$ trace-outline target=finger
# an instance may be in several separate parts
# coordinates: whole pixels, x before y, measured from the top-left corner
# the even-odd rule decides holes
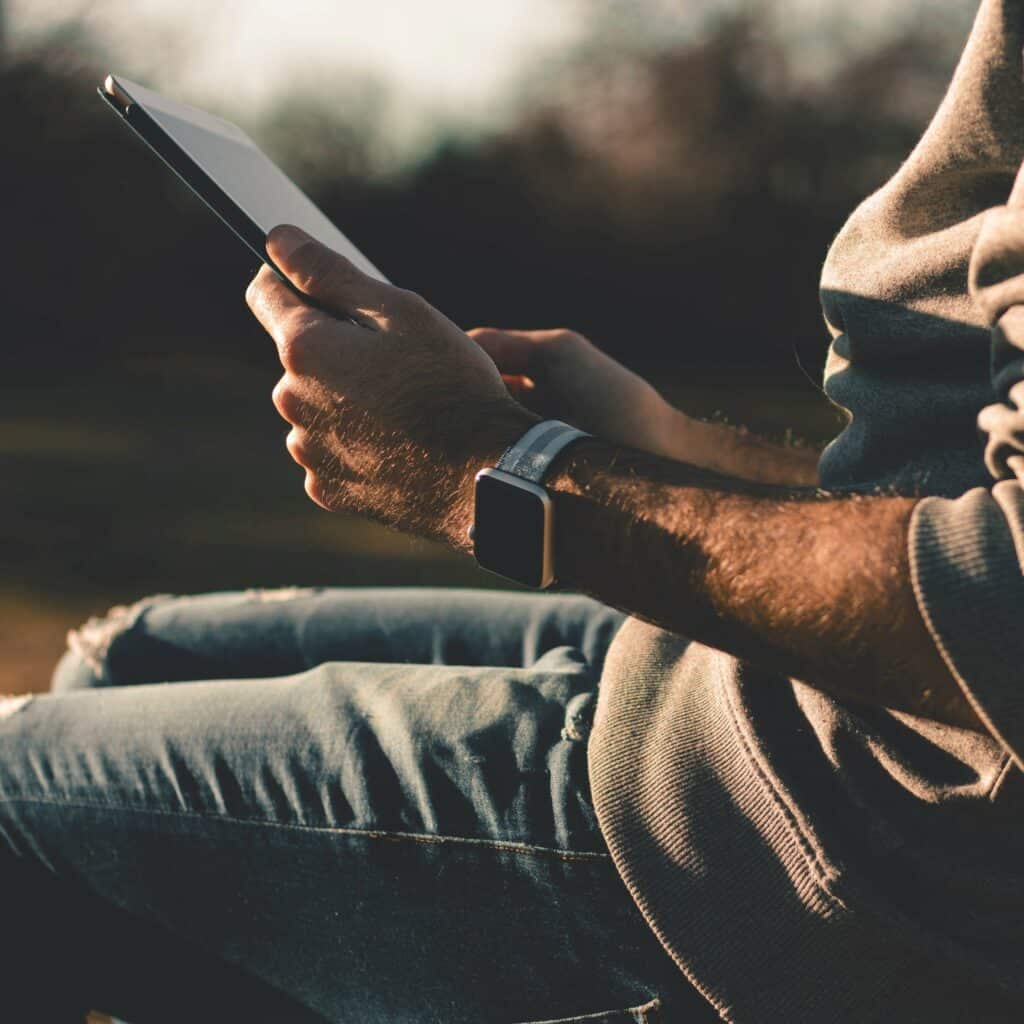
[[[528,376],[535,346],[531,332],[504,330],[492,328],[476,328],[468,332],[469,336],[481,347],[492,360],[503,375],[516,376]]]
[[[305,492],[311,500],[322,508],[329,511],[333,510],[329,496],[323,484],[322,480],[316,473],[308,469],[306,471],[304,485]]]
[[[307,455],[307,433],[299,428],[293,428],[286,437],[285,444],[286,450],[293,461],[304,468],[309,468],[309,459]]]
[[[306,470],[315,471],[323,462],[325,458],[325,450],[310,433],[300,428],[294,428],[288,434],[285,441],[286,450],[294,462]]]
[[[275,342],[281,364],[287,372],[300,376],[315,375],[329,362],[337,363],[347,350],[346,343],[353,343],[373,337],[372,333],[353,323],[339,320],[329,314],[308,305],[285,284],[271,268],[263,267],[247,289],[246,298],[253,313]]]
[[[286,373],[276,384],[272,393],[272,402],[279,415],[291,425],[304,428],[308,431],[317,427],[321,416],[320,407],[309,399],[307,391],[302,385],[301,379]]]
[[[521,403],[529,406],[536,390],[534,382],[530,379],[519,375],[502,374],[502,378],[511,396]]]
[[[323,317],[322,313],[302,301],[301,297],[288,287],[270,267],[263,265],[250,283],[245,294],[246,303],[256,318],[278,345],[282,344],[283,332],[294,327],[299,319]]]
[[[279,225],[268,234],[266,248],[276,265],[295,286],[331,311],[342,315],[383,313],[401,290],[367,275],[346,258],[325,246],[300,229],[291,225]]]

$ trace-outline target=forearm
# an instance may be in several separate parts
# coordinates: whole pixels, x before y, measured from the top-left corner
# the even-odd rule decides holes
[[[743,428],[719,423],[698,421],[674,409],[667,428],[663,433],[662,455],[700,468],[742,480],[787,486],[815,486],[818,481],[818,460],[821,452],[811,446],[769,441]]]
[[[595,441],[577,444],[546,484],[555,501],[557,570],[563,586],[578,589],[663,627],[847,699],[904,710],[956,724],[978,727],[977,720],[942,661],[917,611],[907,562],[906,535],[914,500],[888,497],[835,498],[810,489],[789,489],[741,482],[678,463]]]
[[[914,500],[896,497],[833,497],[811,488],[787,488],[741,481],[657,456],[593,440],[577,443],[557,462],[545,485],[555,504],[557,574],[563,588],[580,590],[659,626],[846,699],[908,711],[955,724],[982,728],[941,658],[919,614],[910,579],[906,537]],[[466,530],[472,518],[471,489],[467,486],[440,534],[466,551]]]

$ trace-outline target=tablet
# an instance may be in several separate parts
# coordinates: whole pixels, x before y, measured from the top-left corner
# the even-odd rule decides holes
[[[209,207],[261,261],[273,265],[266,252],[265,239],[270,230],[280,224],[294,224],[380,281],[388,282],[382,274],[284,173],[273,163],[239,127],[199,109],[175,102],[131,81],[110,74],[98,91],[103,98],[160,159]]]

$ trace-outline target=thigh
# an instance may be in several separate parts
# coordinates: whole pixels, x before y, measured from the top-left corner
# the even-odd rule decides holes
[[[92,951],[118,950],[120,975],[148,978],[145,990],[126,982],[129,1006],[110,970],[80,981],[108,987],[82,997],[140,1023],[167,1019],[158,996],[168,985],[197,1004],[194,1020],[205,1019],[203,1007],[230,1005],[238,977],[293,1003],[313,1019],[408,1024],[558,1020],[615,1009],[608,1022],[645,1020],[639,1008],[658,1000],[704,1011],[650,933],[619,880],[597,828],[587,786],[584,706],[592,698],[595,677],[577,653],[563,647],[550,652],[530,670],[329,663],[291,678],[123,688],[36,698],[0,721],[0,834],[9,863],[45,868],[82,901],[104,908],[96,927],[118,931],[85,937]],[[201,990],[180,963],[223,964],[227,980],[200,969]],[[270,1010],[244,1019],[283,1019]],[[62,926],[58,901],[49,927]]]
[[[624,615],[584,596],[535,594],[477,590],[408,588],[287,589],[201,595],[181,598],[155,597],[112,611],[106,618],[94,619],[69,635],[70,649],[55,673],[54,690],[61,691],[84,687],[211,679],[292,675],[328,661],[345,661],[515,667],[529,667],[552,648],[573,646],[598,673],[606,650]]]

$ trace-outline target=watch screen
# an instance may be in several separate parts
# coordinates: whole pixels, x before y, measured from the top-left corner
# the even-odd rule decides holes
[[[545,502],[540,495],[499,478],[481,475],[476,481],[476,507],[474,531],[474,549],[477,560],[482,567],[532,587],[543,586],[545,519]]]

